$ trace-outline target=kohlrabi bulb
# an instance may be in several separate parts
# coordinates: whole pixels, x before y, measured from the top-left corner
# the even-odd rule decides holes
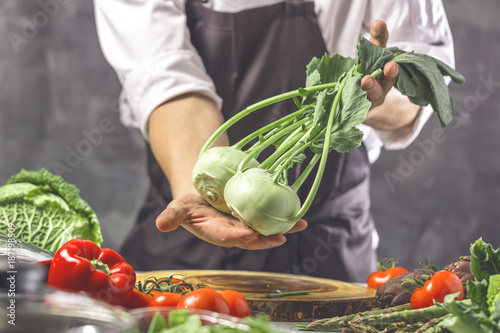
[[[222,146],[220,147],[214,147],[201,154],[193,169],[192,180],[194,185],[197,190],[208,203],[218,210],[226,213],[231,214],[231,210],[227,207],[224,195],[224,191],[227,181],[235,175],[239,165],[247,155],[244,151],[230,147]],[[246,167],[254,167],[260,165],[256,159],[251,159]]]
[[[295,191],[288,186],[283,184],[274,182],[272,173],[258,167],[256,168],[251,168],[243,172],[238,172],[227,182],[224,193],[227,205],[231,211],[232,215],[236,217],[243,223],[265,236],[285,233],[293,227],[298,220],[297,215],[301,207],[301,202]]]

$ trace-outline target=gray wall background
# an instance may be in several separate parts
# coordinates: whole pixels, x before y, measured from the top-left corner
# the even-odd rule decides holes
[[[105,241],[103,246],[118,249],[133,223],[148,186],[145,171],[144,143],[140,134],[121,125],[116,103],[120,88],[114,73],[102,55],[96,35],[92,1],[58,0],[49,2],[55,5],[44,9],[40,4],[49,1],[0,0],[0,185],[22,168],[36,170],[43,167],[61,175],[80,189],[81,195],[96,212],[100,220]],[[437,266],[442,266],[467,253],[470,243],[481,237],[499,247],[500,187],[500,71],[499,67],[500,43],[500,3],[496,0],[444,0],[455,41],[457,68],[468,78],[464,86],[451,85],[451,89],[457,105],[455,121],[438,136],[432,134],[440,128],[436,116],[428,122],[418,140],[404,151],[384,151],[373,167],[372,184],[373,212],[380,236],[379,253],[381,257],[399,257],[401,264],[411,268],[417,267],[420,260],[429,260]]]

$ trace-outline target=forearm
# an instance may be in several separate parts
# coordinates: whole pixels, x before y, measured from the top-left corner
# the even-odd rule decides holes
[[[223,122],[223,117],[213,101],[203,96],[194,93],[180,96],[160,106],[149,117],[149,134],[150,144],[154,155],[168,179],[172,190],[173,197],[176,198],[181,195],[196,192],[191,179],[192,169],[197,160],[202,147],[208,138]],[[227,137],[223,135],[216,141],[214,145],[228,145]]]
[[[365,124],[379,130],[403,130],[411,128],[419,112],[421,107],[410,102],[408,98],[400,93],[397,89],[392,88],[386,96],[384,102],[370,110],[364,123]]]

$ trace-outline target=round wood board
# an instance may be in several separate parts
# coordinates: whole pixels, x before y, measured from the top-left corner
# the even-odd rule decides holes
[[[233,289],[242,293],[248,301],[253,314],[264,312],[275,321],[308,321],[354,313],[371,309],[375,306],[375,289],[367,288],[357,284],[328,279],[299,275],[263,272],[243,271],[208,270],[168,270],[162,271],[141,272],[137,274],[137,280],[142,281],[151,277],[159,278],[174,275],[194,285],[202,283],[217,290]],[[267,298],[265,294],[280,291],[294,291],[303,290],[313,291],[313,293],[305,295],[289,296],[277,298]]]

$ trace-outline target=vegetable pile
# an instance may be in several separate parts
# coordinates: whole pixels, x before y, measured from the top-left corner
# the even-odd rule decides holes
[[[492,245],[480,239],[471,245],[470,256],[461,257],[460,260],[447,266],[442,270],[436,272],[429,268],[417,270],[400,275],[381,285],[377,290],[377,298],[380,308],[369,311],[339,317],[320,319],[308,324],[297,324],[296,326],[312,330],[327,331],[341,331],[345,333],[365,332],[412,332],[429,333],[433,332],[472,333],[500,333],[500,249],[493,249]],[[467,297],[463,298],[466,290]]]
[[[42,249],[55,252],[65,243],[71,239],[77,238],[91,240],[99,245],[103,240],[97,216],[87,203],[79,195],[79,191],[76,186],[67,183],[62,177],[54,175],[44,168],[37,172],[23,170],[9,179],[5,185],[0,187],[0,235],[30,244]]]
[[[454,103],[443,77],[449,75],[454,82],[462,84],[466,81],[462,75],[438,60],[426,55],[393,48],[382,48],[362,38],[357,47],[357,55],[355,59],[337,55],[325,55],[320,59],[314,57],[307,67],[305,87],[269,98],[247,107],[225,122],[206,142],[194,168],[192,178],[195,188],[214,208],[234,216],[246,225],[265,235],[285,233],[299,220],[303,217],[311,205],[319,187],[324,172],[328,154],[333,150],[343,153],[362,144],[363,133],[356,127],[364,121],[371,106],[366,93],[361,87],[360,82],[363,76],[370,74],[375,78],[382,74],[386,62],[395,61],[399,66],[399,77],[395,87],[415,104],[423,106],[430,104],[437,113],[442,126],[446,126],[452,119]],[[269,124],[248,135],[230,147],[211,147],[217,138],[234,124],[253,112],[286,99],[293,99],[297,107],[296,111]],[[303,204],[296,193],[319,162],[314,181]],[[298,162],[307,165],[300,176],[291,185],[286,171]],[[305,151],[312,152],[312,158],[306,158]],[[259,159],[264,151],[268,152],[265,159]]]
[[[128,309],[133,309],[151,307],[176,307],[180,309],[200,309],[243,318],[251,316],[250,306],[242,294],[234,290],[217,291],[203,284],[193,285],[173,276],[158,278],[153,277],[142,281],[136,281],[136,274],[134,269],[125,261],[123,257],[113,250],[99,247],[96,243],[86,240],[73,239],[61,246],[52,259],[49,270],[47,284],[52,287],[66,291],[83,292],[99,300]]]

